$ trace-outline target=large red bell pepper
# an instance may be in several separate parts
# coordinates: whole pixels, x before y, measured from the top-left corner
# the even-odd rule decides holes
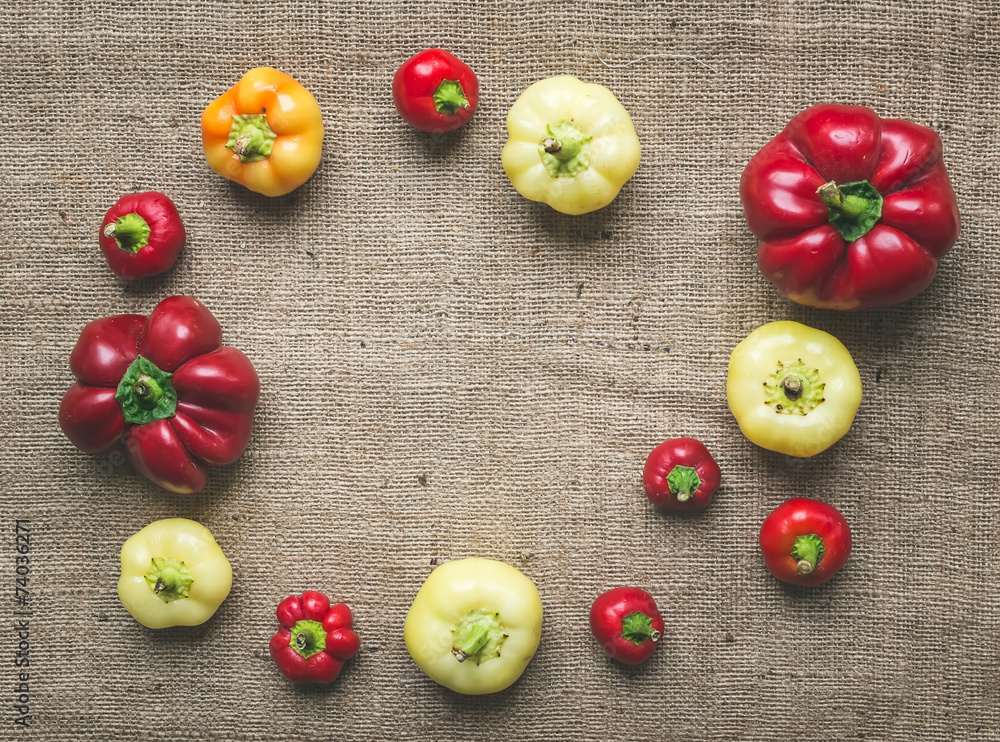
[[[205,305],[190,297],[174,296],[161,301],[148,318],[140,315],[118,315],[90,322],[83,330],[70,357],[70,368],[78,381],[65,393],[59,412],[60,427],[74,445],[88,453],[102,453],[123,445],[137,471],[166,489],[183,494],[199,492],[207,482],[207,465],[227,465],[238,458],[248,443],[260,387],[254,367],[241,351],[221,345],[221,326]]]
[[[749,228],[759,238],[758,261],[762,273],[793,301],[810,306],[844,310],[857,310],[887,306],[908,300],[927,287],[935,275],[937,263],[955,244],[960,230],[958,207],[942,157],[942,143],[935,131],[904,120],[881,119],[871,109],[855,106],[820,104],[795,115],[784,130],[750,160],[741,178],[740,193]]]

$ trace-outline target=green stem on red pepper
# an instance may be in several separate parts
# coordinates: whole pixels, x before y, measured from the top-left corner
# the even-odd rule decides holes
[[[147,221],[135,211],[121,216],[106,225],[103,231],[104,236],[114,240],[119,249],[135,254],[148,244],[151,230]]]
[[[469,109],[470,103],[466,96],[463,88],[460,82],[456,80],[450,80],[444,79],[432,96],[437,112],[449,115],[454,115],[459,109]]]
[[[289,646],[305,660],[325,650],[326,644],[326,633],[321,623],[314,620],[303,619],[297,622],[290,631],[291,635]]]
[[[672,493],[675,494],[679,502],[685,502],[691,499],[701,484],[701,480],[694,467],[680,465],[676,465],[665,478]]]
[[[121,407],[126,422],[133,424],[143,424],[172,417],[176,412],[177,394],[170,380],[171,374],[164,372],[144,357],[138,356],[134,362],[130,365],[118,386],[115,396]]]
[[[652,617],[642,611],[637,611],[624,616],[622,620],[622,627],[621,636],[628,641],[637,646],[641,645],[647,639],[655,642],[660,639],[661,633],[652,627]]]
[[[839,185],[833,181],[829,181],[816,190],[820,199],[828,208],[830,222],[846,241],[853,242],[868,233],[881,216],[883,198],[878,190],[867,181],[860,181]]]
[[[793,545],[791,555],[797,562],[798,573],[805,575],[812,573],[825,553],[825,547],[823,539],[814,533],[797,537]]]

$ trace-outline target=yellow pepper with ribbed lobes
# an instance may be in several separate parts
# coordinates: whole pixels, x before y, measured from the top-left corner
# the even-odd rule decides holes
[[[214,614],[231,590],[232,580],[231,565],[209,530],[197,522],[182,518],[172,518],[153,522],[126,540],[121,551],[121,574],[118,584],[118,595],[124,607],[140,624],[152,629],[197,625],[205,622]]]
[[[778,321],[761,326],[738,344],[731,354],[727,382],[728,404],[742,431],[749,440],[764,448],[795,457],[809,457],[824,451],[846,434],[856,416],[862,396],[862,385],[859,372],[848,350],[838,339],[823,331],[793,321]]]
[[[537,649],[540,640],[543,611],[541,600],[534,584],[528,577],[510,565],[490,559],[470,558],[445,563],[434,570],[417,593],[404,624],[404,639],[413,660],[431,679],[459,693],[473,695],[493,693],[507,688],[521,676]]]
[[[311,93],[289,75],[268,67],[258,67],[247,72],[237,84],[210,104],[202,114],[202,140],[206,159],[215,172],[254,191],[271,197],[285,195],[306,182],[312,175],[320,162],[324,132],[320,108]]]
[[[528,87],[511,107],[507,117],[509,138],[502,151],[502,163],[509,180],[517,191],[530,200],[543,202],[559,212],[575,215],[591,212],[610,204],[639,167],[641,148],[631,118],[623,106],[608,88],[569,76],[559,76],[541,80]]]

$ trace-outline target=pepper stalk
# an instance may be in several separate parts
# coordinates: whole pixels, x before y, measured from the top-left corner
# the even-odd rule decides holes
[[[104,236],[114,240],[120,250],[135,254],[148,245],[151,229],[147,221],[135,211],[121,216],[106,225],[103,231]]]
[[[813,572],[825,553],[825,546],[822,538],[814,533],[797,537],[793,545],[791,556],[797,560],[797,569],[800,574],[807,575]]]

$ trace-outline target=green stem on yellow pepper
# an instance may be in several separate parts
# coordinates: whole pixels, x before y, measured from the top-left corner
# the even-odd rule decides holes
[[[543,138],[539,145],[539,153],[549,175],[553,177],[572,177],[587,169],[590,163],[590,144],[592,137],[580,126],[570,120],[562,120],[554,124],[549,124],[546,129],[547,136]]]
[[[253,162],[264,159],[270,155],[277,135],[270,127],[265,114],[238,114],[233,116],[227,146],[240,156],[241,162]]]
[[[500,655],[500,649],[507,636],[499,614],[481,609],[473,609],[460,618],[452,630],[452,653],[460,663],[470,658],[474,659],[477,665]]]
[[[178,561],[170,557],[152,557],[150,570],[145,575],[145,579],[150,588],[162,602],[168,603],[188,597],[190,587],[194,581],[193,576],[182,561]]]

